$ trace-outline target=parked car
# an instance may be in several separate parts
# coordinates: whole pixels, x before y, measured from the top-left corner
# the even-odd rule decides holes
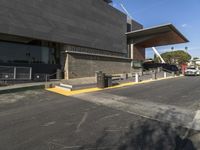
[[[200,74],[200,70],[198,68],[192,67],[188,67],[185,71],[185,76],[199,76]]]
[[[153,62],[147,62],[143,63],[143,68],[146,70],[159,68],[159,67],[168,72],[178,72],[179,70],[177,66],[175,65],[165,63],[165,64],[160,63],[156,63],[152,61]]]

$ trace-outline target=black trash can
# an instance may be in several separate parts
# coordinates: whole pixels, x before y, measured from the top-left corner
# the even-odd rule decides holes
[[[97,87],[100,88],[105,88],[106,87],[105,82],[105,73],[99,72],[97,74]]]
[[[112,76],[105,76],[105,87],[111,87],[112,85]]]

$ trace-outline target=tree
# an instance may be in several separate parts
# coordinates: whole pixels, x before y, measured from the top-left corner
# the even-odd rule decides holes
[[[175,50],[177,51],[166,52],[161,54],[161,56],[166,62],[166,63],[179,65],[184,64],[190,61],[191,59],[191,55],[183,50]],[[159,58],[156,58],[155,61],[158,62],[159,62]]]
[[[185,51],[187,52],[188,51],[188,47],[185,47]]]
[[[200,58],[198,57],[194,57],[193,60],[198,60]]]

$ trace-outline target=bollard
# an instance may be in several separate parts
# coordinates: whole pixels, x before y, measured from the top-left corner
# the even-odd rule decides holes
[[[95,76],[96,82],[98,82],[98,78],[97,80],[98,74],[102,73],[102,71],[95,71]]]
[[[164,78],[167,78],[167,72],[164,72]]]
[[[175,72],[172,72],[172,77],[175,77]]]
[[[161,68],[159,66],[157,69],[157,72],[161,72]]]
[[[156,80],[157,79],[157,75],[156,71],[153,71],[152,74],[152,80]]]
[[[57,69],[56,74],[56,79],[60,79],[58,80],[62,79],[62,73],[61,69]]]
[[[135,82],[138,83],[139,81],[139,74],[137,72],[135,75]]]

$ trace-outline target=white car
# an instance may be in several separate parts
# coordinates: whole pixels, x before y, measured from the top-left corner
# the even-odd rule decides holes
[[[192,67],[188,67],[185,71],[185,76],[199,76],[200,74],[200,70],[198,68]]]

